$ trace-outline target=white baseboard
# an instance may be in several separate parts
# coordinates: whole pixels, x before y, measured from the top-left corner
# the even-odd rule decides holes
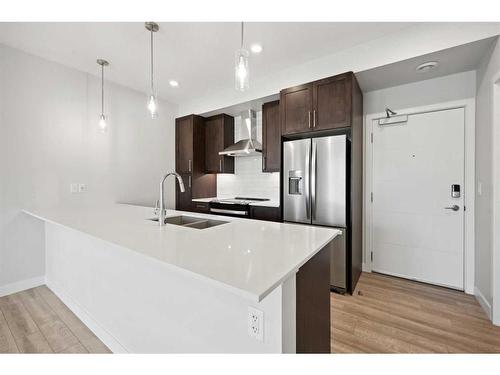
[[[41,277],[37,277],[24,280],[2,286],[0,286],[0,297],[1,297],[15,293],[32,288],[45,284],[45,279],[42,275]]]
[[[493,313],[492,323],[497,326],[500,326],[500,318],[496,318],[494,314]]]
[[[129,353],[130,351],[125,348],[116,338],[102,327],[85,309],[76,302],[74,300],[64,289],[55,283],[49,280],[46,280],[47,287],[54,292],[71,311],[113,352],[114,353]]]
[[[476,299],[487,315],[490,320],[492,319],[492,309],[490,304],[481,292],[476,286],[474,289],[474,294],[476,298]]]

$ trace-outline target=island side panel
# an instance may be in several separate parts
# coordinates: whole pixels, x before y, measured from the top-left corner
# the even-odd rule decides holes
[[[282,303],[282,353],[292,354],[296,354],[296,275],[294,274],[282,283],[281,287]]]
[[[289,307],[291,303],[289,293],[282,297],[282,285],[276,288],[260,302],[255,302],[209,283],[205,279],[181,272],[157,260],[77,231],[54,224],[46,223],[46,283],[80,319],[114,352],[151,353],[283,353],[283,304],[285,299]],[[261,342],[248,335],[248,309],[249,305],[264,312],[264,338]],[[294,331],[287,329],[286,337],[293,335]],[[294,286],[292,278],[289,288]]]
[[[300,268],[296,275],[296,347],[297,353],[330,353],[330,281],[330,259],[331,247],[333,240]]]

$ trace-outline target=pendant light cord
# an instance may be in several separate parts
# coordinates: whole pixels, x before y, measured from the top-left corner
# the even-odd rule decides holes
[[[103,117],[104,113],[104,64],[102,64],[101,67],[101,114]]]
[[[153,42],[153,31],[152,28],[150,33],[151,35],[151,94],[154,95],[154,70],[153,66],[154,62]]]
[[[244,35],[244,22],[241,22],[241,47],[239,48],[243,49]]]

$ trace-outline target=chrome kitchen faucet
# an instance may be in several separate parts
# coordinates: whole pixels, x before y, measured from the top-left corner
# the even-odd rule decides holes
[[[164,226],[166,223],[165,224],[166,216],[166,211],[164,199],[164,183],[167,178],[171,175],[172,175],[176,176],[179,186],[181,192],[184,193],[185,189],[184,184],[182,178],[179,174],[175,172],[172,172],[167,174],[161,179],[160,184],[159,210],[158,215],[158,222],[160,226]]]

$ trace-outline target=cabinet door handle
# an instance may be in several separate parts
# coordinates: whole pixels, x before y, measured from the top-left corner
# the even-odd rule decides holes
[[[311,111],[308,111],[308,127],[311,128]]]
[[[192,178],[190,174],[188,177],[188,187],[191,188],[192,182]]]
[[[222,159],[219,159],[219,171],[222,172]]]
[[[263,169],[266,169],[266,157],[264,154],[262,157],[263,165]]]
[[[316,126],[316,110],[313,110],[313,128],[317,127]]]
[[[188,161],[188,171],[191,172],[192,170],[192,161],[190,158]]]

